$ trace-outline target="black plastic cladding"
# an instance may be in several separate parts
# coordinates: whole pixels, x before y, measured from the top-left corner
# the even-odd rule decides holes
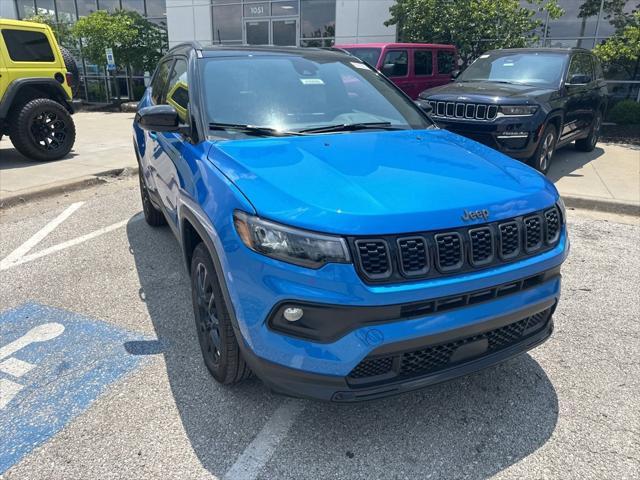
[[[383,235],[375,237],[352,237],[348,239],[359,275],[366,283],[393,283],[463,273],[515,261],[550,250],[559,240],[563,222],[558,208],[554,206],[548,209],[505,220],[441,231],[399,235]],[[426,248],[426,257],[423,261],[418,258],[421,250],[412,245],[412,254],[408,256],[401,246],[407,244],[407,240],[425,241]],[[380,254],[380,259],[362,257],[365,247]],[[367,271],[367,265],[373,262],[376,266],[379,260],[384,268]],[[439,251],[436,247],[438,242],[451,247],[447,252]]]

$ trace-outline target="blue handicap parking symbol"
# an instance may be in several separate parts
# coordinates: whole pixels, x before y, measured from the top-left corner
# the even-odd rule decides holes
[[[154,348],[140,348],[147,343],[144,336],[74,313],[33,303],[29,303],[14,309],[0,313],[0,475],[34,448],[43,443],[61,429],[73,418],[86,409],[112,383],[138,366],[147,352],[156,353]]]

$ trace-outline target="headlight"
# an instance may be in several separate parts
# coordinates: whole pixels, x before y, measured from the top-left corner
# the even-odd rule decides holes
[[[282,225],[255,217],[236,210],[234,214],[234,224],[237,232],[245,245],[252,250],[261,254],[287,262],[310,268],[319,268],[327,263],[350,263],[350,257],[345,240],[339,237],[324,235]]]
[[[514,105],[512,106],[500,106],[500,112],[505,116],[527,116],[535,114],[538,108],[537,106],[519,105]]]

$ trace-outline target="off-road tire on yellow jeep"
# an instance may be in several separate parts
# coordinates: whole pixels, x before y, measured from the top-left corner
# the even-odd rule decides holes
[[[75,139],[75,126],[69,113],[60,103],[44,98],[39,98],[30,101],[22,106],[15,109],[11,116],[9,123],[9,136],[15,148],[27,158],[40,161],[50,161],[59,159],[67,155],[73,146]]]
[[[70,85],[74,98],[77,94],[79,89],[80,83],[80,79],[79,70],[75,59],[69,50],[61,46],[59,46],[65,66],[67,71],[71,74],[72,80]]]

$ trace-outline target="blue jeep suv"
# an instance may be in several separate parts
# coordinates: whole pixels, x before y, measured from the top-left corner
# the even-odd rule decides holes
[[[205,364],[217,381],[230,385],[254,373],[274,390],[290,395],[344,402],[376,398],[418,388],[478,370],[533,348],[552,335],[552,316],[560,296],[560,267],[569,250],[563,203],[553,185],[533,169],[473,141],[434,126],[425,112],[378,72],[346,53],[332,50],[187,44],[174,47],[160,62],[134,121],[134,145],[140,168],[140,187],[145,218],[151,226],[168,224],[178,238],[190,273],[196,327]]]

